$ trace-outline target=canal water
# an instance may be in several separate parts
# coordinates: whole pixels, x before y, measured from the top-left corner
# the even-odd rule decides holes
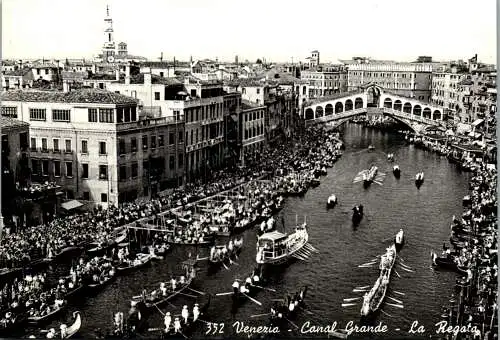
[[[435,323],[439,321],[442,305],[448,305],[455,277],[454,273],[431,269],[431,250],[441,251],[443,241],[448,240],[451,216],[462,214],[462,197],[467,193],[468,178],[444,157],[407,145],[401,135],[386,133],[352,124],[346,124],[342,132],[346,147],[344,154],[322,179],[321,186],[309,190],[302,198],[287,198],[285,206],[277,218],[280,229],[283,215],[286,228],[293,228],[297,215],[300,223],[306,215],[311,243],[320,253],[313,254],[308,262],[295,261],[287,266],[273,271],[267,286],[278,292],[262,291],[255,297],[263,306],[248,301],[232,316],[230,296],[217,296],[212,301],[205,320],[224,324],[224,335],[233,335],[232,321],[238,320],[250,325],[267,325],[268,318],[249,318],[255,314],[268,313],[274,299],[282,297],[287,292],[295,292],[300,286],[310,285],[306,301],[310,313],[301,312],[293,322],[300,327],[308,320],[312,325],[325,326],[335,321],[343,328],[350,319],[359,325],[360,304],[342,309],[343,298],[359,297],[362,293],[352,293],[353,287],[373,285],[378,276],[378,264],[370,268],[358,268],[358,265],[368,262],[384,252],[399,229],[404,227],[406,243],[399,255],[415,273],[396,268],[401,278],[393,272],[388,295],[403,301],[404,309],[385,305],[381,308],[391,316],[381,313],[375,317],[389,328],[385,336],[406,337],[412,322],[416,320],[427,329],[424,336],[435,335]],[[167,259],[153,263],[151,267],[121,277],[93,297],[87,297],[72,304],[67,313],[51,325],[57,325],[75,310],[81,311],[83,322],[78,338],[94,338],[97,327],[105,330],[111,327],[113,311],[128,312],[130,297],[140,294],[143,288],[151,289],[163,280],[169,280],[173,274],[181,273],[180,262],[198,250],[192,247],[174,247]],[[194,288],[212,294],[230,291],[234,278],[245,279],[255,265],[255,232],[251,230],[244,233],[244,247],[237,264],[210,275],[206,265],[202,262]],[[374,183],[365,190],[362,183],[352,183],[358,171],[369,168],[373,164],[387,174],[381,186]],[[162,306],[162,312],[170,311],[179,314],[183,304],[193,305],[193,299],[185,296],[172,301],[178,307]],[[352,226],[352,207],[357,204],[364,204],[365,215],[358,227]],[[160,311],[153,311],[149,319],[150,327],[162,327]],[[421,171],[425,172],[425,182],[418,190],[413,182],[415,174]],[[326,210],[327,197],[332,194],[338,197],[339,203],[334,209]],[[399,180],[392,175],[392,164],[399,164],[402,172]],[[394,153],[395,163],[387,162],[387,153]],[[208,328],[200,327],[196,334],[202,336]],[[208,249],[202,248],[199,256],[206,256]],[[288,336],[302,336],[293,330]],[[369,145],[374,145],[375,151],[367,151]],[[394,294],[393,289],[406,295]]]

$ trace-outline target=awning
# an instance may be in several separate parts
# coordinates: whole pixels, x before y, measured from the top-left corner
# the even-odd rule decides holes
[[[267,240],[274,241],[285,238],[288,235],[278,232],[279,231],[274,231],[272,232],[266,233],[260,236],[259,239],[260,240]]]
[[[472,130],[472,126],[468,124],[460,123],[458,123],[457,126],[457,134],[464,134],[470,132]]]
[[[83,204],[76,200],[70,200],[72,201],[65,202],[61,204],[61,207],[66,210],[70,210],[83,206]]]
[[[469,137],[473,137],[477,139],[477,138],[481,137],[481,134],[479,133],[470,132],[468,135]]]
[[[484,122],[484,119],[479,119],[475,120],[471,125],[474,127],[478,127],[477,126]]]

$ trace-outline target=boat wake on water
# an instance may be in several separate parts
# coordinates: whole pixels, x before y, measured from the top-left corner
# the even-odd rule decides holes
[[[381,186],[386,176],[386,173],[383,173],[377,170],[379,169],[373,165],[370,169],[366,169],[361,171],[357,174],[353,180],[353,184],[354,183],[364,182],[365,186],[373,182]]]

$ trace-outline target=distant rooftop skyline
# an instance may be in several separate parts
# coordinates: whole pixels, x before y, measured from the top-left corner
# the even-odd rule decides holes
[[[357,56],[404,62],[415,61],[418,56],[432,56],[433,61],[468,59],[477,54],[480,62],[496,65],[496,1],[480,0],[473,4],[462,0],[421,0],[417,2],[394,0],[309,1],[304,3],[281,0],[269,1],[193,0],[187,2],[168,0],[145,0],[139,1],[119,0],[4,0],[2,6],[2,59],[49,59],[80,58],[91,59],[99,53],[105,40],[104,34],[106,10],[108,4],[113,22],[115,42],[127,42],[130,55],[144,56],[151,60],[158,60],[162,51],[164,60],[188,60],[192,56],[194,60],[207,58],[222,61],[234,61],[236,54],[240,61],[248,60],[253,62],[258,58],[274,62],[304,61],[314,49],[320,52],[320,61],[336,63]]]

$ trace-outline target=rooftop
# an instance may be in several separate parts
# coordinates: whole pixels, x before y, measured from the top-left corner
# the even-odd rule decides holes
[[[23,76],[31,72],[31,69],[27,68],[22,68],[24,69],[19,69],[11,71],[7,71],[5,72],[5,76]]]
[[[39,68],[58,68],[58,66],[54,64],[48,63],[44,63],[40,64],[36,64],[32,66],[32,67],[36,69]]]
[[[39,102],[49,102],[72,103],[90,103],[113,104],[137,104],[137,100],[123,95],[103,90],[93,89],[82,89],[69,92],[53,91],[44,91],[24,90],[8,91],[0,94],[0,100],[3,101]]]
[[[254,78],[242,78],[240,79],[236,79],[228,81],[224,81],[224,85],[232,86],[253,87],[263,87],[267,85],[265,82]]]
[[[29,123],[24,122],[17,119],[12,118],[8,117],[0,116],[0,127],[3,129],[1,130],[19,127],[29,127]]]

